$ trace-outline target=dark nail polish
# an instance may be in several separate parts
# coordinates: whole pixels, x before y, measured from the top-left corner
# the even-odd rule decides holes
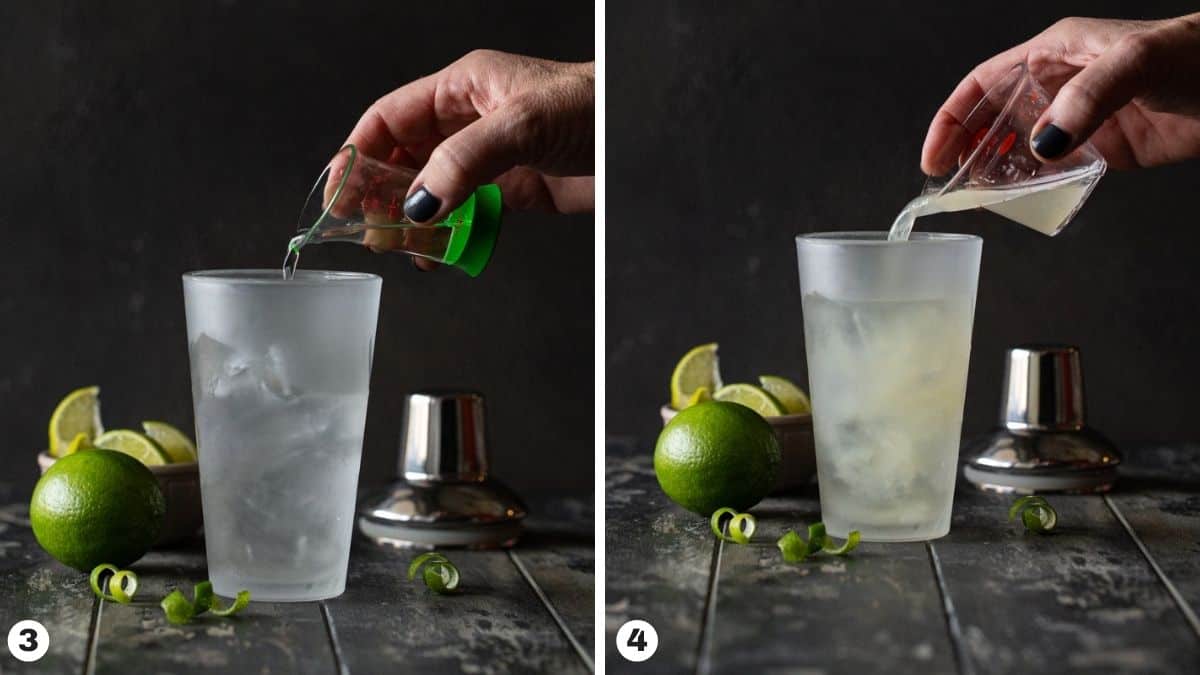
[[[1064,152],[1071,142],[1070,135],[1058,127],[1052,124],[1048,124],[1032,139],[1032,149],[1040,156],[1046,159],[1053,159],[1058,157]]]
[[[431,219],[439,211],[442,201],[424,187],[422,187],[404,201],[404,213],[412,222],[423,223]]]

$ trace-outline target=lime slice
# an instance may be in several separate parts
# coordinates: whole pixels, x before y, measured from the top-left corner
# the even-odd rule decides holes
[[[144,434],[132,430],[120,429],[104,433],[95,439],[94,443],[96,447],[115,451],[134,457],[147,466],[156,465],[161,465],[169,463],[168,456],[157,442]]]
[[[184,433],[175,427],[167,423],[158,421],[143,421],[142,426],[146,435],[158,443],[172,463],[180,463],[195,462],[197,458],[197,450],[191,439]]]
[[[714,396],[714,400],[732,402],[740,404],[753,410],[763,417],[779,416],[785,414],[785,409],[777,399],[765,390],[754,385],[741,383],[724,386],[717,390]]]
[[[692,348],[677,364],[672,374],[670,386],[671,406],[677,410],[686,408],[692,395],[701,387],[705,387],[711,392],[721,387],[717,353],[718,347],[717,343],[710,343]]]
[[[52,456],[59,457],[64,456],[74,438],[81,433],[91,440],[103,432],[100,416],[99,386],[92,386],[75,390],[66,396],[55,408],[49,423],[49,451]]]
[[[811,414],[811,404],[808,397],[802,389],[789,380],[778,376],[764,375],[759,377],[759,381],[763,389],[772,395],[781,403],[788,414]]]
[[[694,391],[689,398],[685,407],[690,407],[699,403],[712,400],[712,396],[708,388],[709,387],[702,386]]]
[[[61,456],[65,456],[73,454],[79,451],[91,449],[94,447],[87,433],[77,433],[68,446],[62,451]]]

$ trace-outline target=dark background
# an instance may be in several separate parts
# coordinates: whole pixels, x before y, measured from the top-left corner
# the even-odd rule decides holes
[[[885,228],[924,182],[918,166],[923,135],[937,107],[972,66],[1070,15],[1161,18],[1195,11],[1185,2],[860,3],[856,2],[638,2],[610,0],[607,12],[607,430],[652,441],[661,425],[656,408],[668,400],[669,377],[676,361],[693,345],[718,340],[725,382],[754,381],[759,373],[782,374],[806,383],[801,307],[793,236],[802,232]],[[918,221],[917,229],[977,233],[984,238],[964,432],[981,432],[997,422],[1004,349],[1020,342],[1064,341],[1082,347],[1090,423],[1121,442],[1194,439],[1200,400],[1197,390],[1200,290],[1200,226],[1196,206],[1200,161],[1134,172],[1109,172],[1072,225],[1053,240],[986,212],[944,215]]]
[[[106,427],[115,428],[161,418],[189,430],[193,422],[180,274],[197,268],[278,267],[301,205],[317,175],[371,101],[411,79],[436,71],[474,48],[493,48],[564,60],[591,60],[594,55],[593,8],[587,3],[445,1],[432,4],[389,2],[4,3],[0,8],[0,222],[0,318],[1,479],[30,489],[37,474],[34,454],[46,444],[46,425],[56,401],[75,387],[100,384]],[[301,267],[361,270],[384,276],[361,484],[381,484],[393,475],[403,395],[418,388],[446,385],[476,388],[487,394],[493,464],[497,474],[525,494],[553,491],[588,495],[593,486],[593,218],[510,214],[491,267],[474,281],[452,269],[421,274],[404,258],[340,244],[306,248]]]

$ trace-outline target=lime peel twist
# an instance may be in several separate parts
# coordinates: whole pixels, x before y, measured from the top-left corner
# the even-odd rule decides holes
[[[189,602],[180,589],[175,589],[162,600],[160,604],[169,622],[176,625],[188,623],[196,617],[206,612],[223,617],[232,616],[246,607],[250,600],[250,591],[242,590],[237,593],[234,601],[227,607],[220,606],[214,593],[211,581],[205,580],[194,585],[193,600]]]
[[[808,540],[806,541],[794,531],[790,530],[778,539],[776,543],[786,563],[799,563],[819,552],[837,556],[845,556],[855,549],[861,540],[861,533],[857,530],[851,531],[842,546],[835,546],[832,538],[827,535],[825,526],[819,522],[808,526]]]
[[[409,581],[414,580],[418,572],[422,572],[422,578],[429,589],[439,594],[448,594],[457,589],[460,578],[459,570],[442,554],[437,552],[427,552],[416,557],[410,564],[407,577]]]
[[[189,600],[176,588],[160,602],[168,621],[174,625],[185,624],[206,611],[218,616],[230,616],[242,610],[250,603],[250,593],[246,590],[239,591],[233,603],[226,607],[222,607],[218,604],[211,581],[206,580],[195,585],[193,602]],[[114,565],[105,563],[95,566],[89,576],[90,586],[96,596],[104,600],[121,604],[129,604],[138,590],[138,576],[130,570],[120,570]],[[104,593],[103,587],[107,587],[108,593]]]
[[[861,533],[857,530],[851,531],[845,541],[838,547],[827,533],[823,523],[817,522],[808,526],[808,539],[806,540],[791,529],[775,541],[785,561],[791,563],[798,563],[819,552],[835,556],[845,556],[855,549],[861,541]],[[740,544],[749,544],[756,529],[756,519],[748,513],[740,513],[728,506],[715,510],[710,519],[710,527],[714,535],[723,541]]]
[[[1044,497],[1037,495],[1029,495],[1017,499],[1009,509],[1009,521],[1014,520],[1019,515],[1026,530],[1040,534],[1046,534],[1055,528],[1057,521],[1057,514]]]
[[[749,543],[756,529],[757,523],[755,517],[748,513],[740,513],[730,507],[724,507],[714,512],[710,519],[710,527],[715,536],[724,541],[745,545]],[[727,522],[728,528],[728,534],[725,533],[724,525],[727,523],[721,520],[726,515],[730,516]]]
[[[129,604],[138,590],[138,579],[136,574],[129,570],[120,570],[114,565],[105,563],[95,566],[89,576],[90,586],[96,596],[104,600],[121,604]],[[108,593],[102,589],[107,588]],[[103,576],[108,573],[107,577]]]

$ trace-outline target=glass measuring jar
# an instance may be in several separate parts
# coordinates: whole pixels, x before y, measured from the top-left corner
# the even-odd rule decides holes
[[[905,209],[910,213],[907,225],[917,216],[982,207],[1049,236],[1059,233],[1078,212],[1105,172],[1107,165],[1100,153],[1090,142],[1084,142],[1065,156],[1051,160],[1039,157],[1032,149],[1031,139],[1034,126],[1053,100],[1024,63],[1015,66],[983,95],[949,141],[949,146],[957,152],[958,162],[949,175],[928,178],[920,196]]]
[[[440,222],[429,224],[414,223],[405,216],[402,205],[418,171],[407,167],[387,164],[362,155],[354,145],[345,145],[333,158],[317,180],[299,216],[296,236],[289,241],[283,269],[294,269],[301,250],[305,245],[328,242],[347,242],[361,244],[377,250],[399,251],[459,268],[472,277],[479,276],[490,259],[500,229],[502,198],[499,186],[489,184],[478,187],[470,197]]]

